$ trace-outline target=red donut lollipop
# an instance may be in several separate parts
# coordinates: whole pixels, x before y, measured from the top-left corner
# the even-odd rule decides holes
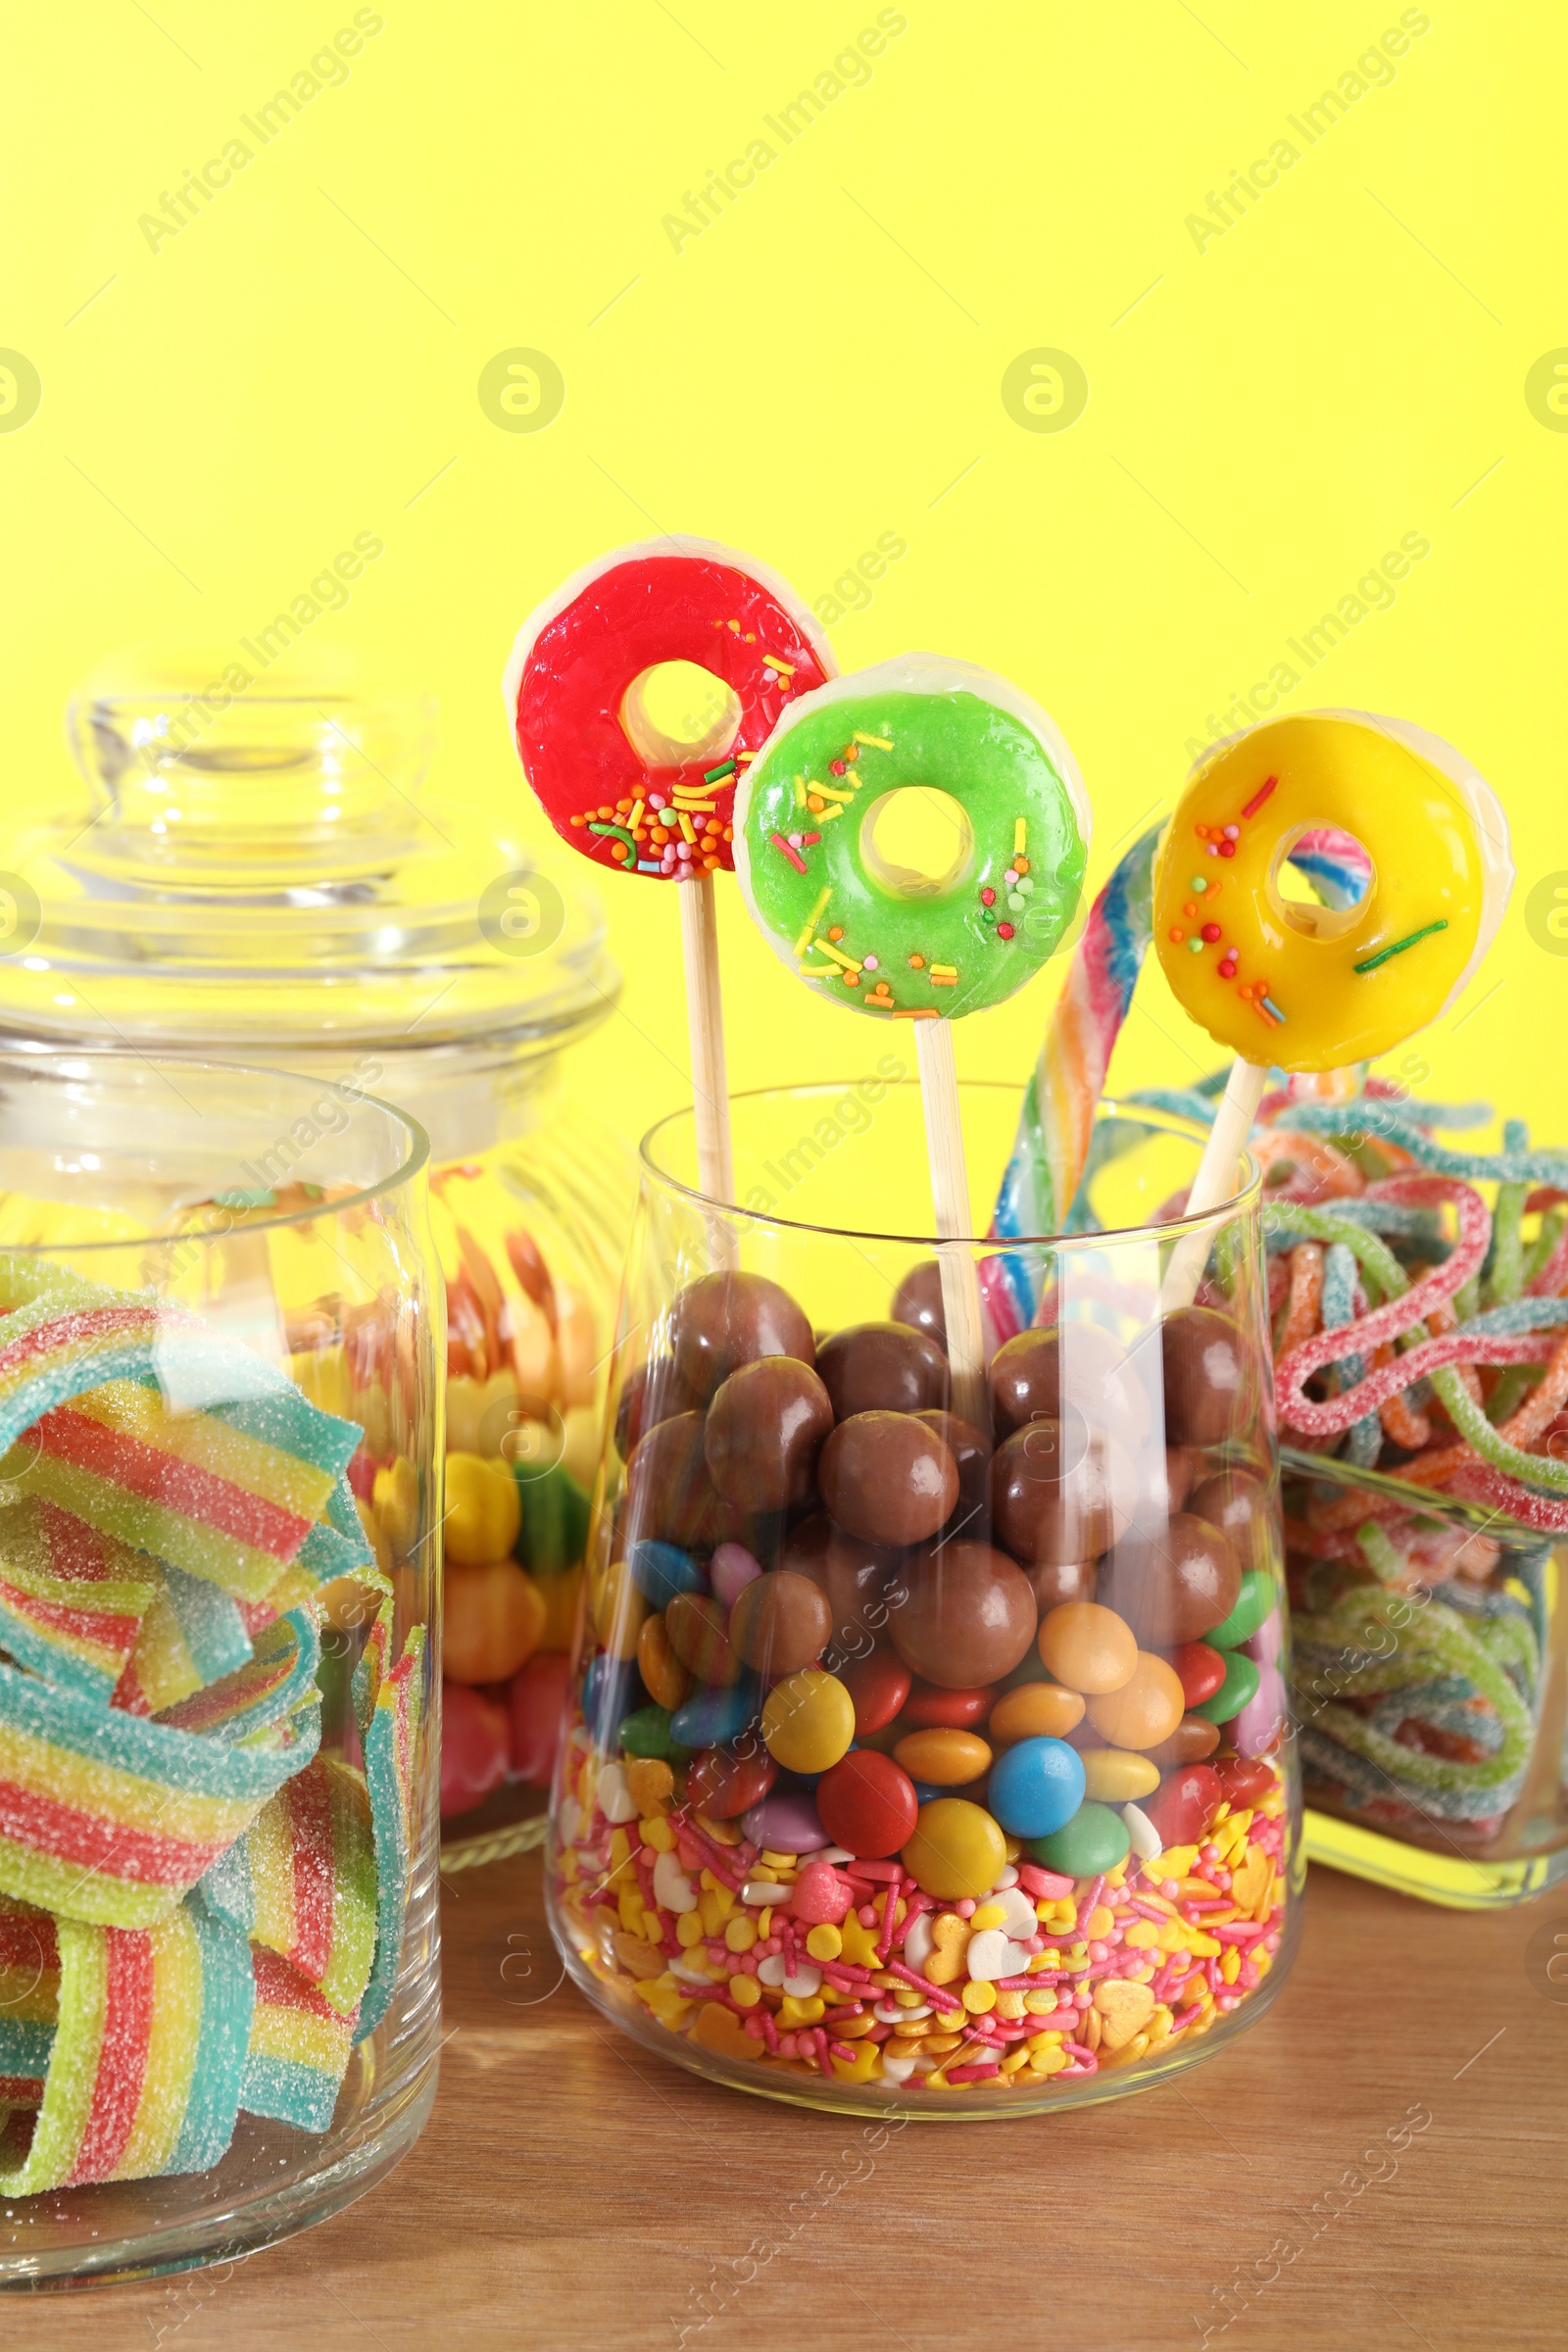
[[[599,863],[675,881],[733,868],[731,815],[738,771],[761,747],[786,707],[837,674],[830,647],[807,608],[776,572],[714,542],[661,539],[617,549],[578,571],[536,611],[517,635],[503,690],[525,774],[546,814],[563,839]],[[730,691],[721,736],[695,747],[663,735],[641,703],[648,673],[672,662],[696,664]]]

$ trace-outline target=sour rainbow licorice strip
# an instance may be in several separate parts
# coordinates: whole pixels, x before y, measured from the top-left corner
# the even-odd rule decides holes
[[[168,1914],[309,1754],[268,1752],[202,1739],[55,1690],[12,1668],[0,1666],[0,1890],[86,1920],[129,1927],[148,1926]]]
[[[253,1653],[252,1636],[275,1614],[271,1603],[240,1604],[217,1586],[164,1563],[162,1588],[149,1609],[115,1694],[115,1705],[137,1714],[158,1714],[245,1664]]]
[[[403,1938],[416,1832],[414,1800],[424,1723],[425,1628],[412,1628],[397,1665],[389,1668],[394,1604],[389,1597],[378,1614],[355,1676],[354,1695],[361,1728],[373,1827],[378,1886],[378,1925],[375,1960],[362,2008],[357,2038],[363,2038],[380,2023],[392,1998]]]
[[[219,2160],[231,2138],[250,2031],[253,1976],[244,1936],[196,1905],[186,1905],[153,1929],[132,1930],[59,1919],[59,2016],[42,2102],[34,2117],[13,2114],[0,2147],[0,2194],[20,2195],[64,2186],[206,2169]]]
[[[244,1665],[163,1712],[157,1720],[163,1727],[233,1744],[244,1742],[307,1703],[314,1693],[321,1654],[316,1609],[308,1605],[276,1620],[258,1636],[252,1656]]]
[[[49,1501],[29,1495],[0,1511],[0,1645],[21,1664],[47,1680],[106,1703],[119,1682],[162,1585],[158,1562],[94,1530]]]
[[[245,2111],[318,2132],[328,2128],[356,2036],[354,2016],[341,2014],[287,1960],[259,1943],[251,1947],[255,1988],[255,2008],[239,2101]]]
[[[356,2016],[368,1983],[377,1931],[377,1877],[368,1789],[363,1776],[337,1759],[319,1755],[269,1801],[248,1834],[222,1856],[202,1884],[206,1900],[258,1943],[285,1958],[341,2015]]]
[[[59,2013],[60,1964],[55,1922],[50,1913],[0,1897],[0,2110],[12,2106],[36,2106],[42,2097]]]

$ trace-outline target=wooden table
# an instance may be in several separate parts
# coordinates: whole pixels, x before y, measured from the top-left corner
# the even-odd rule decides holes
[[[1225,2055],[1150,2094],[1071,2114],[956,2129],[910,2125],[874,2149],[862,2123],[741,2097],[658,2063],[609,2028],[562,1977],[543,1920],[537,1856],[450,1880],[445,1907],[447,2039],[435,2117],[402,2169],[355,2208],[230,2272],[4,2304],[5,2346],[167,2352],[424,2352],[425,2346],[794,2352],[943,2352],[954,2344],[1005,2352],[1124,2352],[1210,2343],[1231,2352],[1427,2345],[1432,2352],[1554,2350],[1568,2333],[1568,1990],[1545,1974],[1555,1929],[1568,1954],[1568,1888],[1512,1915],[1451,1915],[1318,1870],[1309,1884],[1304,1948],[1274,2010]]]

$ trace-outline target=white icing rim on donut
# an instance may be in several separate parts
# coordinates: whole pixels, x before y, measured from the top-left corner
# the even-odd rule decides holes
[[[1183,790],[1223,752],[1245,738],[1296,718],[1347,720],[1366,726],[1397,742],[1439,772],[1459,794],[1479,835],[1483,867],[1483,902],[1475,947],[1456,982],[1432,1018],[1441,1018],[1466,989],[1497,933],[1515,879],[1507,815],[1494,791],[1454,745],[1412,722],[1389,715],[1348,708],[1325,708],[1282,714],[1214,741],[1200,754],[1188,771]]]
[[[663,537],[625,544],[587,564],[575,571],[534,610],[517,633],[503,675],[502,688],[509,728],[515,752],[517,705],[525,666],[539,633],[598,579],[630,562],[676,557],[714,561],[744,573],[774,598],[798,627],[829,680],[838,676],[838,665],[822,626],[790,583],[769,565],[732,547],[703,539]]]
[[[759,910],[752,883],[748,830],[752,778],[760,760],[778,746],[797,723],[826,704],[889,692],[939,695],[967,692],[1015,717],[1041,745],[1066,789],[1088,859],[1093,820],[1088,792],[1074,756],[1055,720],[1030,696],[1008,680],[978,665],[941,655],[910,653],[834,678],[788,706],[737,787],[733,817],[735,873],[747,909],[770,946],[792,971],[798,970],[792,943],[776,939]]]

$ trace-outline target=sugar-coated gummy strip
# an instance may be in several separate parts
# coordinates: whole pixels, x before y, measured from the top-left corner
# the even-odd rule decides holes
[[[411,1628],[396,1666],[388,1667],[395,1606],[389,1596],[379,1612],[355,1675],[354,1696],[361,1729],[373,1830],[377,1880],[378,1923],[374,1963],[360,2014],[356,2039],[363,2039],[381,2023],[392,1998],[402,1945],[414,1847],[417,1831],[414,1808],[425,1717],[426,1634],[423,1625]]]
[[[210,1905],[257,1943],[279,1953],[344,2016],[356,2015],[369,1979],[377,1929],[377,1881],[368,1793],[364,1776],[337,1758],[318,1755],[270,1801],[244,1838],[231,1846],[202,1881],[201,1892]]]
[[[144,1618],[163,1589],[159,1563],[104,1536],[35,1494],[26,1494],[0,1512],[0,1644],[20,1664],[46,1680],[107,1704],[139,1639]]]
[[[240,2090],[240,2106],[248,2113],[286,2123],[304,2131],[319,2133],[328,2130],[354,2040],[354,2018],[339,2014],[309,1982],[282,1957],[259,1944],[251,1946],[256,1995],[249,2049]]]

